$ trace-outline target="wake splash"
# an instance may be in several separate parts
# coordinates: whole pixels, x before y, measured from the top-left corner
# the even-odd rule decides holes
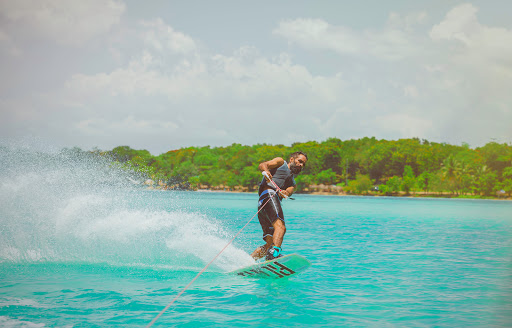
[[[107,161],[69,151],[50,153],[0,145],[0,262],[23,263],[59,262],[70,263],[104,263],[115,266],[139,266],[173,270],[198,270],[213,258],[227,243],[232,237],[216,220],[202,213],[180,208],[181,203],[173,192],[146,191],[132,182],[141,179],[136,174],[120,170]],[[252,263],[251,256],[231,244],[213,264],[222,271],[232,270],[244,264]]]

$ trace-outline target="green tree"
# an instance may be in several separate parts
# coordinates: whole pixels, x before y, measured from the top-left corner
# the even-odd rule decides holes
[[[250,190],[254,190],[254,186],[258,184],[262,177],[259,173],[258,169],[252,166],[249,166],[242,169],[238,176],[239,185],[250,188],[248,189]]]
[[[503,174],[502,174],[504,178],[511,178],[512,180],[512,166],[511,166],[509,167],[508,167],[503,170]]]
[[[170,185],[177,184],[184,188],[202,185],[213,187],[223,185],[233,186],[240,185],[251,188],[260,180],[256,167],[261,162],[277,157],[282,157],[286,160],[293,151],[301,150],[308,154],[308,164],[297,180],[297,191],[316,183],[334,184],[351,180],[351,186],[356,193],[356,183],[360,176],[366,176],[380,186],[383,193],[391,194],[403,190],[408,193],[416,188],[442,193],[448,191],[455,195],[472,193],[495,197],[496,188],[506,189],[512,177],[512,146],[493,142],[487,144],[483,147],[472,149],[466,144],[459,146],[431,142],[415,138],[392,141],[369,138],[345,140],[331,138],[321,142],[312,141],[293,144],[289,147],[282,145],[259,144],[251,146],[235,144],[225,147],[191,147],[172,150],[154,157],[146,150],[138,150],[125,146],[119,146],[110,151],[63,151],[68,157],[78,152],[84,156],[103,156],[123,164],[118,166],[136,172],[153,179],[165,180]]]
[[[388,180],[384,189],[386,194],[390,195],[393,194],[398,193],[400,190],[401,182],[401,178],[397,177],[398,176],[394,176]]]
[[[313,177],[310,175],[303,175],[301,174],[295,179],[297,184],[296,187],[296,191],[298,192],[302,191],[315,183],[313,183]]]
[[[147,150],[137,150],[133,149],[128,146],[120,146],[115,148],[111,151],[106,153],[110,156],[115,160],[121,162],[126,162],[132,160],[132,158],[138,156],[146,162],[153,157],[152,156]]]
[[[498,189],[498,182],[497,175],[496,173],[489,170],[483,173],[479,178],[478,181],[479,190],[486,196],[491,196],[495,194],[495,193]]]
[[[351,181],[349,184],[350,187],[353,182],[353,186],[357,194],[368,194],[369,190],[371,189],[373,185],[371,180],[368,175],[357,175],[355,180]]]
[[[505,168],[510,167],[512,159],[512,146],[505,144],[500,144],[495,142],[491,142],[480,148],[477,148],[477,152],[479,152],[483,157],[486,165],[490,170],[496,172],[497,176],[502,176],[502,172]]]
[[[509,197],[512,196],[512,179],[505,179],[501,185],[501,188],[506,192]]]
[[[316,182],[319,184],[334,184],[336,181],[336,173],[331,170],[333,169],[328,169],[321,172],[315,176]]]
[[[401,185],[401,189],[407,193],[405,194],[409,194],[411,190],[415,187],[416,182],[414,174],[412,169],[410,165],[406,165],[404,169],[404,173]]]
[[[472,179],[467,176],[470,175],[470,168],[466,160],[459,158],[453,154],[450,154],[443,162],[442,172],[445,182],[446,187],[453,193],[458,195],[462,191],[470,189]]]
[[[428,172],[424,172],[420,174],[417,179],[417,184],[418,188],[426,192],[429,192],[431,186],[432,174],[433,173]]]
[[[431,177],[430,182],[431,190],[435,192],[442,193],[448,190],[449,190],[446,180],[444,178],[444,174],[440,171],[435,174],[432,174]]]
[[[189,178],[194,176],[198,176],[199,172],[197,168],[192,162],[187,160],[179,165],[173,170],[172,175],[172,176],[178,184],[179,183],[188,182]]]
[[[200,180],[199,176],[192,176],[188,178],[188,183],[190,187],[194,189],[198,189],[199,188]]]

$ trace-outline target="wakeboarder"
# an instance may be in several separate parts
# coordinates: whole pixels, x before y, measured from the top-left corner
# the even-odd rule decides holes
[[[293,194],[296,185],[295,178],[304,168],[308,159],[305,153],[299,151],[291,154],[288,163],[281,157],[277,157],[273,159],[259,164],[258,168],[264,176],[259,186],[258,218],[263,231],[263,238],[266,244],[257,248],[251,255],[254,259],[259,259],[265,256],[265,260],[271,260],[281,256],[283,239],[286,232],[285,221],[281,205],[282,199],[289,197]]]

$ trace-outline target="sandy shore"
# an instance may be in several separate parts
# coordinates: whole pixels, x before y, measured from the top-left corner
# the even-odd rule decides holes
[[[334,196],[351,196],[374,197],[399,197],[422,198],[444,198],[467,199],[485,199],[508,200],[512,200],[512,197],[494,197],[474,195],[457,195],[449,193],[417,192],[412,192],[408,194],[404,192],[400,192],[396,194],[390,195],[385,195],[381,193],[375,192],[369,192],[368,194],[364,194],[360,195],[335,192],[315,191],[310,192],[297,192],[293,195],[311,195]],[[247,191],[224,189],[225,190],[215,189],[198,189],[192,191],[203,192],[215,192],[238,193],[257,193],[257,190],[253,191]]]

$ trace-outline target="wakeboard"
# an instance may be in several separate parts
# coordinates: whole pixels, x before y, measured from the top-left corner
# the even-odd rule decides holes
[[[239,276],[256,278],[277,279],[293,276],[307,269],[311,264],[306,258],[297,254],[290,254],[275,259],[258,263],[232,271],[230,274],[240,275]]]

